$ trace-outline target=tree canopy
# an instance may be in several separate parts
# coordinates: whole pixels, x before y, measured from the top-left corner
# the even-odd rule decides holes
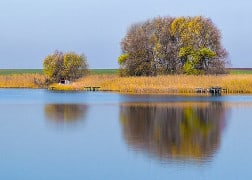
[[[176,18],[170,17],[159,17],[142,23],[134,24],[130,27],[126,35],[122,40],[121,44],[122,54],[118,59],[120,65],[121,75],[140,76],[151,76],[159,74],[216,74],[225,72],[225,66],[227,63],[227,53],[221,44],[221,34],[220,32],[210,19],[200,16],[194,17],[180,17]]]
[[[81,77],[87,73],[87,61],[85,55],[79,55],[74,52],[70,52],[64,53],[59,51],[55,51],[54,53],[49,55],[44,59],[43,66],[44,70],[44,74],[46,74],[51,82],[58,82],[63,79],[66,80],[74,80]]]

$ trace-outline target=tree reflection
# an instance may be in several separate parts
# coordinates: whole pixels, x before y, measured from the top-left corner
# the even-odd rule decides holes
[[[225,123],[225,108],[221,102],[212,102],[210,103],[176,103],[154,104],[122,104],[120,108],[121,122],[123,127],[124,137],[128,144],[135,149],[143,151],[156,156],[163,160],[167,160],[171,159],[178,160],[206,160],[213,156],[220,144],[221,132]]]
[[[60,123],[75,122],[75,121],[84,119],[87,109],[87,105],[73,104],[47,104],[44,109],[47,119]]]

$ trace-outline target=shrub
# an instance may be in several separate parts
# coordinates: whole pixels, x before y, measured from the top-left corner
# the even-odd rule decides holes
[[[43,63],[44,73],[49,78],[50,82],[58,82],[61,80],[67,80],[71,81],[79,78],[83,76],[87,73],[87,61],[85,56],[83,55],[79,55],[73,52],[65,53],[57,51],[53,52],[55,53],[49,55],[45,58]]]

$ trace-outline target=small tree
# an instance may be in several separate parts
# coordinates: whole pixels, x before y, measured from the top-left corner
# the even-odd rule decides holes
[[[73,52],[65,53],[59,51],[55,51],[53,54],[49,55],[44,59],[43,66],[44,74],[49,78],[50,82],[58,82],[63,79],[66,80],[74,80],[79,78],[83,76],[87,73],[87,61],[85,56],[83,55],[79,55]]]

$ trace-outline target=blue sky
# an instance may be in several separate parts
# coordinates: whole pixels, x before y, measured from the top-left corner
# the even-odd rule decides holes
[[[43,58],[55,50],[68,51],[74,51],[78,53],[83,53],[88,57],[89,68],[118,68],[117,59],[120,54],[120,42],[126,33],[131,24],[144,21],[151,18],[159,16],[190,16],[201,15],[211,18],[216,25],[222,32],[222,43],[229,53],[229,57],[232,63],[232,67],[252,67],[252,63],[249,53],[252,52],[252,2],[249,0],[232,1],[224,0],[152,0],[51,0],[0,0],[0,68],[42,68]]]

